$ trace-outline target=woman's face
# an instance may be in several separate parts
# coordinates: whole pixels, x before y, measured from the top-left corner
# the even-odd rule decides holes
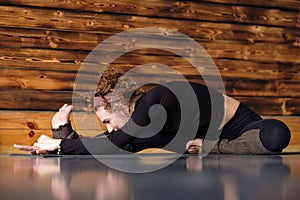
[[[96,113],[97,116],[106,127],[108,132],[110,133],[119,129],[123,126],[125,125],[129,118],[129,112],[125,110],[121,109],[118,110],[113,113],[112,112],[110,109],[105,109],[104,105],[100,107],[98,107]]]

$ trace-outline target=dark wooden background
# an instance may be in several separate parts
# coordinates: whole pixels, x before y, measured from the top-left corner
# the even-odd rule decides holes
[[[0,152],[16,152],[12,147],[13,143],[31,144],[43,133],[50,134],[50,120],[55,111],[64,103],[72,103],[72,96],[73,84],[81,64],[91,50],[104,40],[122,31],[146,27],[160,27],[178,31],[189,36],[201,44],[212,58],[218,67],[223,79],[227,94],[240,100],[266,118],[272,117],[285,121],[292,131],[292,140],[286,151],[300,151],[300,145],[300,12],[300,0],[245,0],[214,0],[192,1],[158,0],[137,1],[129,0],[116,1],[106,0],[42,0],[0,0],[0,110]],[[194,81],[197,80],[197,74],[185,60],[173,54],[155,49],[145,49],[132,52],[116,60],[111,65],[124,70],[130,69],[140,64],[151,63],[162,63],[175,69],[181,74]],[[158,78],[164,78],[165,74],[156,74]],[[92,129],[86,133],[97,134]],[[147,70],[151,74],[151,67]]]

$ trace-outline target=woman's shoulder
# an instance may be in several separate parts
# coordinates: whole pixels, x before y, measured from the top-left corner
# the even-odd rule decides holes
[[[154,85],[144,93],[143,97],[148,97],[146,98],[153,97],[158,97],[173,94],[177,92],[179,92],[183,93],[189,91],[189,89],[193,89],[194,91],[201,90],[208,90],[208,87],[205,85],[200,83],[184,81],[171,81],[173,82],[168,82],[160,84],[156,84]]]
[[[168,82],[160,84],[155,84],[149,91],[155,90],[153,91],[165,90],[169,90],[173,88],[177,88],[192,87],[190,86],[195,87],[208,88],[207,86],[201,83],[194,82],[188,81],[170,81],[172,82]]]

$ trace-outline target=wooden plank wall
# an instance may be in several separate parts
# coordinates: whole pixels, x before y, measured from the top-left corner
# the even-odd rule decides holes
[[[267,118],[272,117],[280,119],[287,123],[292,131],[292,140],[286,151],[300,151],[300,31],[300,2],[296,0],[206,0],[200,1],[150,0],[143,2],[128,0],[117,1],[107,0],[42,0],[0,0],[0,110],[0,152],[16,152],[12,147],[12,143],[32,144],[41,133],[50,134],[50,120],[55,111],[64,103],[72,103],[72,91],[75,78],[80,65],[91,50],[98,44],[109,37],[126,30],[147,27],[161,27],[179,31],[189,36],[201,44],[213,59],[218,67],[224,81],[227,94],[240,100],[262,115]],[[147,49],[133,52],[116,60],[112,65],[127,70],[139,64],[152,63],[161,63],[172,67],[193,81],[197,80],[197,74],[185,60],[173,54],[157,50]],[[92,129],[84,132],[91,135],[95,134]]]

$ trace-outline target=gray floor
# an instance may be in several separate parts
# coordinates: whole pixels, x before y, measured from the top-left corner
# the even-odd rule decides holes
[[[257,199],[300,199],[300,154],[273,155],[263,156],[239,155],[209,155],[202,158],[198,156],[182,156],[177,159],[176,155],[162,154],[158,155],[114,156],[101,156],[96,158],[89,156],[74,156],[52,157],[8,155],[0,155],[0,170],[1,178],[0,199],[73,199],[110,199],[114,200],[123,199],[147,200],[172,199],[223,199],[227,200],[246,199],[252,200]],[[123,171],[129,171],[137,173],[128,173]]]

